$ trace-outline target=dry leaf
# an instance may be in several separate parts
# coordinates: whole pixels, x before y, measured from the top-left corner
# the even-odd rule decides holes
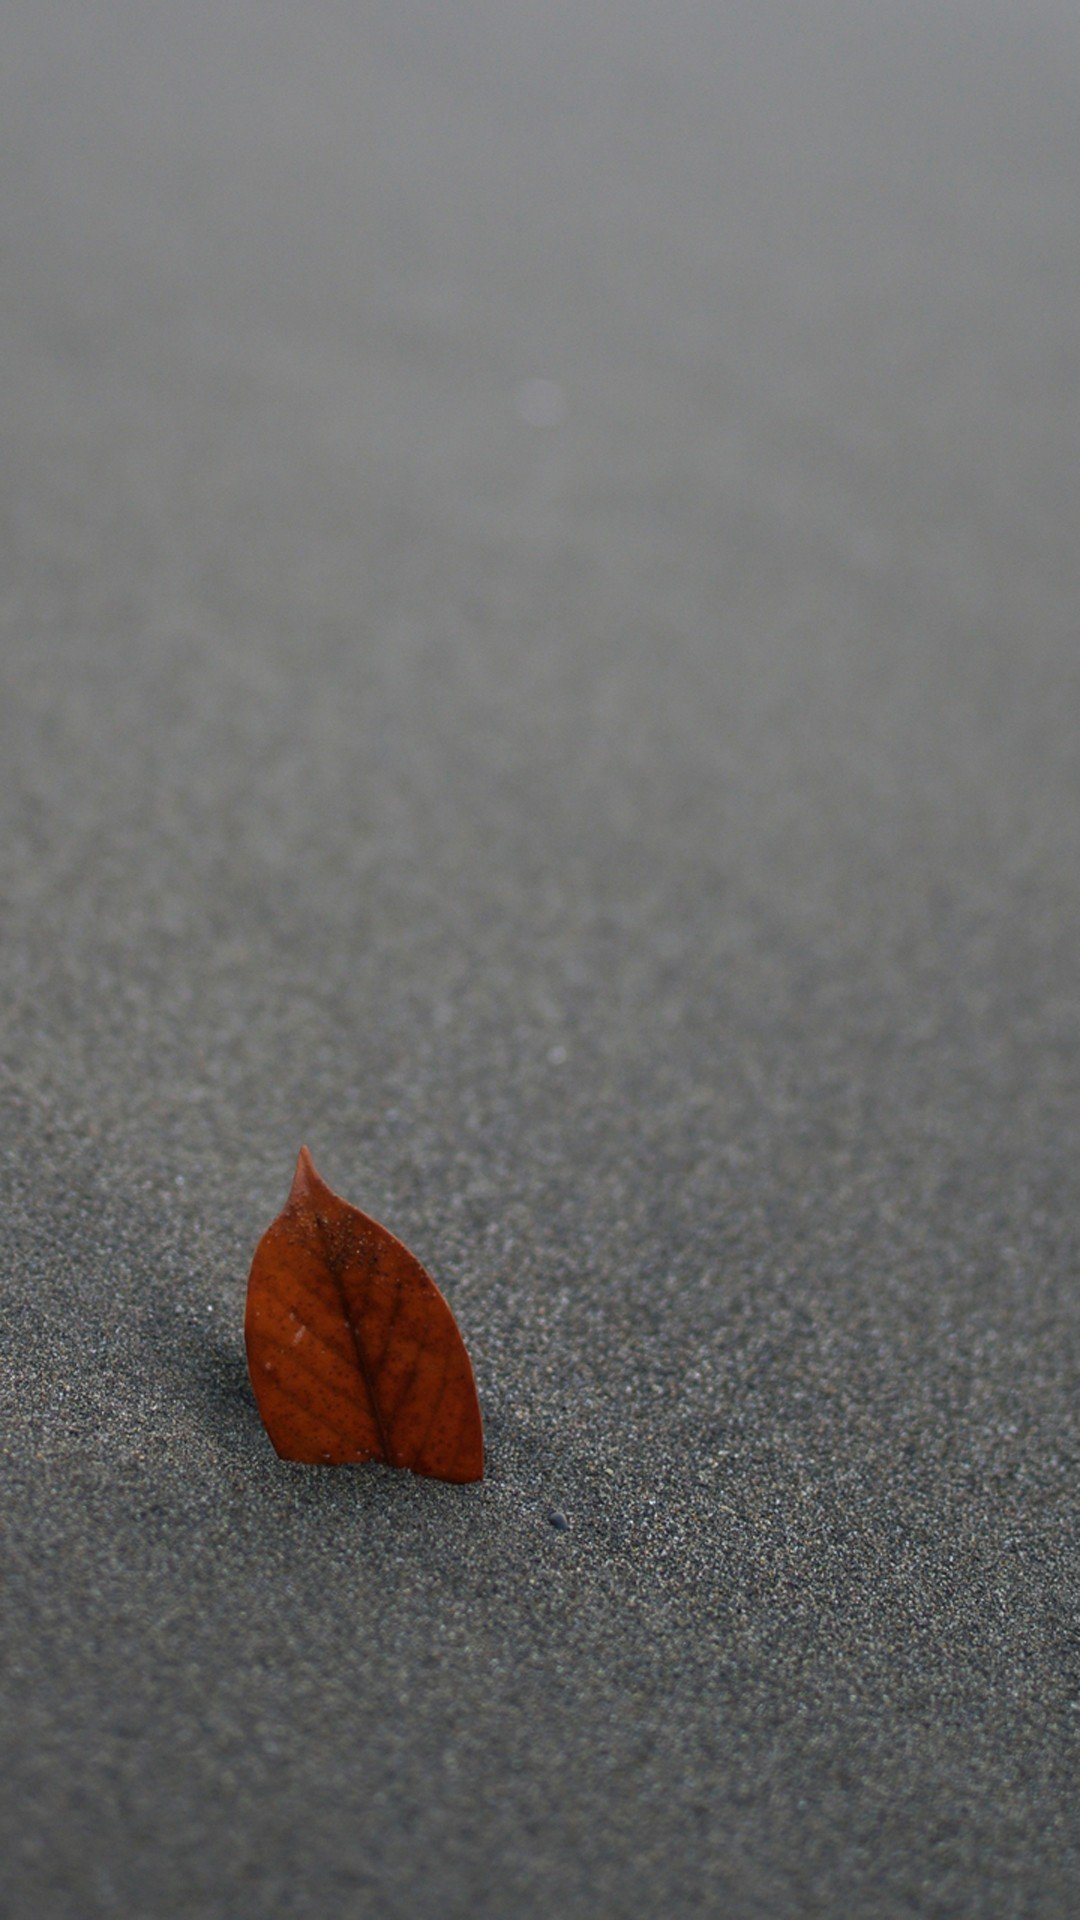
[[[276,1451],[284,1458],[311,1463],[378,1461],[456,1483],[479,1480],[483,1473],[483,1442],[480,1412],[471,1364],[453,1315],[433,1281],[409,1251],[383,1227],[335,1195],[318,1176],[306,1147],[302,1149],[286,1207],[259,1241],[249,1279],[245,1326],[249,1369],[260,1413]]]

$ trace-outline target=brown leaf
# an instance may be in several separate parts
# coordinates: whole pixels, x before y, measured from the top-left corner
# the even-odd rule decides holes
[[[480,1412],[470,1360],[450,1309],[430,1277],[405,1247],[380,1225],[336,1196],[318,1176],[306,1147],[301,1150],[287,1206],[258,1243],[249,1280],[245,1325],[248,1362],[257,1404],[274,1447],[283,1458],[311,1463],[378,1461],[456,1483],[479,1480],[483,1473],[483,1442]]]

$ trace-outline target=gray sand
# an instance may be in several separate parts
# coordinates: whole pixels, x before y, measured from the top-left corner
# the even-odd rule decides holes
[[[1080,13],[1064,0],[769,4],[199,0],[9,0],[2,13],[2,866],[3,1328],[0,1910],[7,1920],[726,1916],[1063,1916],[1076,1909],[1073,1467],[1076,1365],[1080,320]],[[490,1453],[483,1487],[453,1490],[380,1469],[321,1471],[278,1464],[254,1414],[240,1339],[246,1269],[306,1138],[326,1179],[412,1244],[453,1303],[475,1359]]]

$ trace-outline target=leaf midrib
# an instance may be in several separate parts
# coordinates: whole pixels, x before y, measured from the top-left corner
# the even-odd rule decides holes
[[[394,1467],[397,1463],[383,1419],[366,1356],[350,1311],[342,1273],[344,1260],[338,1257],[330,1243],[326,1222],[316,1209],[315,1216],[325,1261],[339,1295],[344,1319],[349,1331],[359,1370],[366,1392],[383,1457],[386,1463]]]

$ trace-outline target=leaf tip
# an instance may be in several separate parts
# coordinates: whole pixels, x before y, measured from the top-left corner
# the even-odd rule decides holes
[[[315,1167],[307,1145],[302,1145],[299,1152],[296,1168],[288,1199],[288,1205],[298,1205],[310,1200],[315,1190],[323,1185]]]

